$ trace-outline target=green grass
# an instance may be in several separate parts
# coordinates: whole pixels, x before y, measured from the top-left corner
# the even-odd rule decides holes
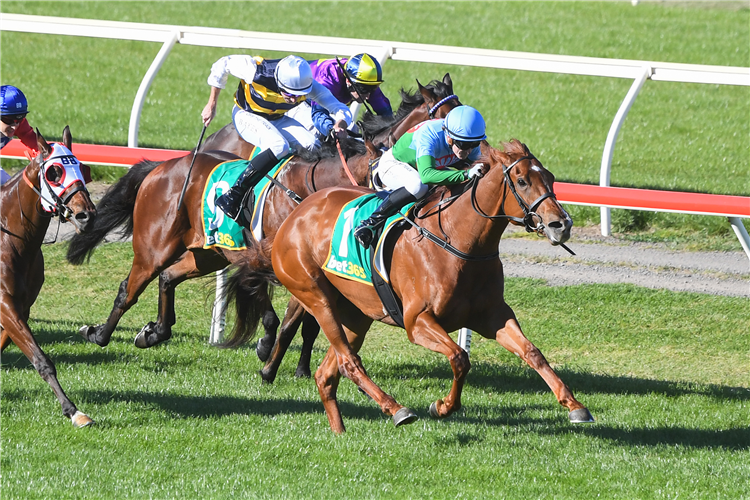
[[[224,351],[207,345],[212,279],[188,281],[178,288],[175,333],[169,344],[142,351],[131,345],[137,331],[156,316],[156,286],[149,287],[138,304],[125,315],[108,348],[85,343],[75,333],[82,324],[100,323],[107,317],[120,280],[126,276],[133,255],[130,244],[116,243],[99,248],[88,265],[76,268],[64,262],[65,244],[46,246],[47,283],[31,315],[31,326],[46,353],[54,360],[62,384],[75,403],[98,422],[94,427],[76,431],[63,417],[52,392],[15,345],[2,354],[2,498],[596,498],[745,498],[749,496],[750,402],[750,313],[745,299],[649,290],[627,285],[593,285],[551,288],[536,280],[508,279],[506,295],[527,334],[598,421],[595,425],[574,427],[540,377],[492,340],[474,338],[471,369],[459,413],[442,422],[429,418],[428,405],[448,392],[452,375],[445,357],[410,344],[402,330],[375,324],[360,354],[375,383],[420,415],[420,421],[398,430],[349,380],[342,381],[339,397],[348,433],[337,437],[330,432],[314,381],[292,377],[300,344],[296,339],[274,385],[262,385],[257,370],[262,366],[251,347]],[[328,345],[321,336],[316,343],[312,363],[317,367]],[[276,310],[283,311],[286,294],[278,293]]]
[[[745,2],[640,3],[636,8],[628,2],[442,2],[294,2],[5,2],[0,7],[4,12],[263,31],[423,43],[582,56],[750,67],[750,9]],[[487,119],[491,143],[519,137],[561,181],[597,184],[604,142],[613,119],[632,82],[628,80],[391,61],[386,62],[384,91],[396,102],[398,88],[415,88],[415,77],[424,83],[450,72],[461,100],[478,108]],[[614,154],[611,185],[750,196],[750,88],[648,81],[622,127]],[[21,86],[30,101],[31,123],[53,138],[69,123],[78,142],[125,145],[131,106],[142,78],[160,47],[154,43],[1,32],[3,81]],[[213,61],[233,50],[177,45],[151,87],[140,121],[140,146],[192,149],[201,131],[200,114],[209,94],[205,80]],[[742,250],[728,223],[720,217],[676,219],[669,214],[651,214],[614,210],[613,230],[659,241],[676,241],[690,248]],[[211,133],[230,121],[231,90],[221,94],[218,115],[209,129]],[[599,210],[572,206],[571,212],[578,225],[599,223]],[[110,179],[112,171],[99,172],[94,173]],[[266,56],[280,57],[285,54],[266,52]]]

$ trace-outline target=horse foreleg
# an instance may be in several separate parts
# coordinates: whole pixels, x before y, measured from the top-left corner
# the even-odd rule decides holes
[[[49,384],[61,405],[63,414],[70,419],[75,427],[84,427],[94,423],[86,414],[79,411],[63,390],[57,378],[56,368],[53,363],[40,348],[26,322],[14,311],[4,303],[2,308],[3,326],[3,338],[11,339],[29,360],[42,378]]]
[[[433,315],[425,312],[418,315],[413,326],[408,334],[411,341],[416,344],[445,355],[449,360],[454,376],[450,391],[447,396],[432,403],[429,410],[432,417],[437,418],[444,418],[461,408],[461,396],[466,377],[471,367],[468,354],[453,341],[447,333],[438,323]]]
[[[553,370],[544,356],[538,348],[526,338],[521,329],[512,310],[508,305],[504,304],[502,312],[506,318],[504,326],[496,331],[496,340],[505,348],[518,356],[532,368],[540,374],[555,395],[559,403],[569,409],[569,418],[573,423],[594,422],[593,417],[587,408],[575,399],[572,392]]]
[[[111,336],[124,313],[137,301],[137,297],[129,299],[128,287],[130,280],[130,274],[126,279],[121,282],[119,289],[109,316],[105,324],[92,326],[85,325],[79,329],[79,334],[86,340],[104,348],[109,343]]]
[[[315,379],[324,408],[332,431],[339,434],[345,432],[345,426],[341,415],[336,396],[340,378],[340,374],[335,351],[331,346],[328,351],[321,364],[315,374]]]
[[[264,382],[271,383],[275,380],[276,375],[281,362],[302,321],[305,311],[299,302],[292,297],[289,301],[284,317],[279,334],[268,357],[265,366],[260,370],[260,374]],[[260,341],[257,349],[260,350]],[[308,377],[309,375],[309,365],[308,367]]]

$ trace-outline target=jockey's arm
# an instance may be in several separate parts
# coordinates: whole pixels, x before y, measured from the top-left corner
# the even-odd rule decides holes
[[[466,178],[463,170],[450,169],[446,170],[439,170],[436,166],[436,160],[433,156],[427,155],[417,157],[416,161],[417,167],[422,183],[430,185],[449,185],[464,182]]]
[[[208,126],[214,117],[216,112],[216,108],[219,94],[226,85],[229,74],[247,82],[252,82],[255,76],[257,64],[252,56],[244,55],[229,55],[221,58],[213,64],[207,82],[211,89],[209,99],[201,114],[204,125]]]
[[[367,100],[370,105],[375,113],[379,116],[393,116],[393,111],[390,102],[379,87],[371,93]]]
[[[336,128],[336,123],[344,121],[347,127],[352,123],[352,116],[347,106],[336,99],[330,91],[317,81],[314,80],[311,91],[308,95],[308,98],[314,101],[328,113],[332,119],[334,128]]]

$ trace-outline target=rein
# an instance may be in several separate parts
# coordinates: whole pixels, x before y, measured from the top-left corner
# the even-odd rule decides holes
[[[355,180],[348,166],[340,144],[340,142],[337,137],[336,144],[341,161],[344,169],[349,179],[353,186],[357,186],[359,184]]]
[[[450,203],[464,194],[471,188],[471,200],[474,211],[482,217],[492,220],[502,218],[508,219],[523,224],[527,232],[535,232],[543,235],[544,227],[540,216],[535,211],[546,198],[556,199],[555,194],[551,191],[546,192],[529,205],[521,198],[516,189],[515,185],[510,177],[509,172],[515,165],[524,160],[533,160],[537,158],[532,155],[521,157],[508,166],[503,168],[503,173],[506,185],[510,190],[524,213],[523,219],[505,214],[503,210],[504,201],[507,191],[504,194],[500,209],[501,213],[497,215],[489,215],[483,212],[477,204],[476,193],[480,177],[475,177],[465,184],[465,188],[459,193],[439,202],[431,208],[427,209],[427,213],[418,218],[422,219],[428,216],[432,210],[437,209],[439,214],[440,208]],[[416,223],[407,217],[403,213],[399,212],[409,224],[413,226],[419,234],[460,259],[468,261],[482,261],[491,260],[499,256],[499,251],[492,254],[481,256],[474,256],[461,251],[450,244],[447,239],[442,239]],[[564,244],[559,245],[574,256],[576,254]],[[540,222],[535,224],[534,217],[538,218]]]

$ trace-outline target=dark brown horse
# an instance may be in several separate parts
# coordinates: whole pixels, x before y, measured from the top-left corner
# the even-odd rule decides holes
[[[30,361],[43,379],[50,385],[61,404],[63,413],[78,428],[94,423],[87,415],[78,410],[66,395],[58,381],[55,366],[38,345],[28,324],[30,309],[38,296],[44,281],[44,260],[41,247],[52,217],[56,216],[72,222],[79,233],[88,230],[95,218],[95,208],[85,187],[78,162],[70,153],[72,139],[68,126],[63,130],[63,143],[65,150],[59,144],[49,145],[37,130],[37,139],[40,153],[22,171],[0,187],[0,304],[0,350],[4,350],[12,340]]]
[[[428,119],[445,117],[450,110],[460,105],[459,99],[453,92],[453,85],[450,76],[447,72],[441,81],[433,81],[424,87],[417,81],[418,93],[411,93],[401,90],[402,102],[394,117],[380,117],[367,113],[360,125],[365,136],[371,137],[373,143],[390,147],[410,128]],[[267,362],[259,372],[265,382],[270,383],[274,381],[282,360],[300,325],[303,325],[302,331],[303,343],[299,360],[295,373],[297,377],[309,377],[311,373],[310,368],[310,360],[313,344],[319,332],[319,327],[315,319],[304,313],[304,308],[293,298],[288,305],[277,338],[275,330],[266,329],[266,335],[258,343],[257,351],[260,359]]]
[[[433,207],[418,215],[418,222],[428,234],[410,225],[386,252],[390,265],[390,282],[403,307],[403,319],[409,341],[446,355],[455,374],[450,394],[430,405],[430,414],[436,418],[445,418],[460,408],[462,389],[470,367],[468,354],[452,341],[447,333],[465,326],[487,338],[494,338],[505,348],[516,354],[539,373],[555,394],[559,403],[570,410],[569,419],[574,422],[590,422],[594,419],[552,369],[542,354],[523,334],[513,311],[504,299],[503,266],[498,257],[499,240],[509,221],[545,235],[553,245],[563,244],[569,237],[572,221],[553,194],[554,176],[542,166],[523,144],[515,140],[505,144],[503,152],[483,144],[483,156],[479,161],[489,167],[484,177],[462,185],[439,189],[425,200],[424,206]],[[342,433],[345,429],[336,397],[340,375],[347,376],[376,402],[398,425],[416,420],[416,414],[399,404],[375,384],[366,373],[357,353],[373,320],[394,325],[373,287],[329,273],[325,269],[333,227],[343,205],[369,191],[363,188],[335,188],[316,193],[301,203],[279,229],[272,251],[272,265],[275,276],[315,317],[331,343],[331,347],[314,377],[332,429]],[[265,294],[270,280],[267,266],[264,273],[257,271],[269,252],[265,247],[254,258],[254,266],[241,265],[232,280],[235,286],[251,285],[258,296]],[[310,233],[309,226],[316,226],[316,232]],[[446,242],[434,235],[446,235]]]
[[[177,210],[178,200],[193,154],[163,163],[144,161],[132,167],[128,173],[110,188],[99,204],[99,216],[93,231],[72,238],[67,259],[74,264],[81,264],[108,234],[122,227],[122,237],[133,236],[134,261],[128,277],[122,282],[109,318],[103,325],[81,327],[80,333],[88,340],[103,346],[107,345],[122,315],[135,304],[147,285],[159,275],[159,303],[157,320],[144,326],[135,339],[135,346],[147,348],[169,339],[176,319],[174,311],[175,289],[181,282],[222,269],[237,257],[239,252],[221,249],[203,249],[201,202],[204,184],[213,167],[222,161],[250,157],[253,146],[242,140],[230,123],[207,139],[196,159],[181,210]],[[335,149],[316,154],[299,156],[291,160],[276,179],[302,198],[322,188],[350,183]],[[447,74],[443,82],[433,82],[426,87],[419,85],[421,100],[407,93],[410,98],[398,111],[391,126],[380,127],[387,133],[395,124],[414,121],[428,114],[427,102],[433,107],[453,92]],[[267,199],[264,217],[264,237],[271,240],[281,223],[296,205],[282,190],[272,188]],[[357,182],[366,186],[369,173],[367,161],[371,156],[362,143],[347,141],[344,148],[348,166]],[[258,346],[266,346],[265,358],[275,342],[279,321],[269,301],[247,306],[263,310],[263,323],[267,334]],[[317,324],[308,317],[309,330],[313,332],[307,353],[299,362],[309,370],[309,356],[317,331]],[[453,99],[438,106],[434,113],[445,114],[453,105]],[[301,323],[303,310],[293,304],[291,310],[298,312],[290,321]]]

